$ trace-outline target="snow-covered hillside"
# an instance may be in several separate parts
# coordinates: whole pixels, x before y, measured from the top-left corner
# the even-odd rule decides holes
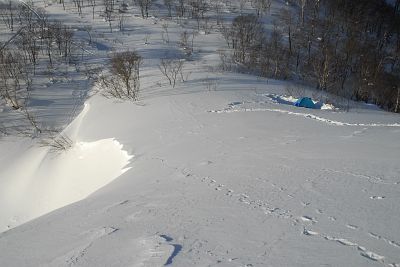
[[[292,106],[294,96],[286,96],[288,83],[238,73],[220,72],[218,51],[223,45],[222,37],[216,32],[196,36],[193,59],[184,64],[185,81],[172,88],[158,68],[159,59],[168,54],[183,54],[175,41],[166,43],[162,36],[164,20],[156,17],[145,19],[135,16],[126,20],[126,32],[109,32],[108,22],[91,20],[91,13],[79,16],[55,3],[45,6],[42,1],[34,2],[42,6],[54,17],[60,17],[72,25],[90,24],[96,37],[94,51],[103,61],[106,47],[113,47],[118,51],[134,48],[144,57],[139,101],[124,101],[103,97],[98,87],[87,88],[89,97],[73,121],[65,127],[62,134],[72,140],[72,147],[64,151],[55,152],[38,144],[38,140],[5,135],[0,142],[0,266],[294,266],[400,266],[400,116],[354,102],[348,112],[329,104],[327,109],[309,109]],[[45,109],[57,109],[49,121],[60,124],[57,118],[64,118],[63,108],[72,106],[71,99],[57,98],[66,92],[55,92],[48,97],[54,102]],[[185,25],[169,21],[169,39],[177,40]],[[49,90],[33,92],[44,98]],[[272,10],[278,9],[283,3],[278,2]],[[39,113],[44,110],[33,106],[33,110]]]

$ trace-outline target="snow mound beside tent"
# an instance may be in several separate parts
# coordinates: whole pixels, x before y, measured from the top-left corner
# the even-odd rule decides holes
[[[302,98],[298,98],[293,96],[280,95],[274,94],[267,94],[266,97],[270,99],[273,102],[279,104],[292,105],[294,106],[296,102],[300,100]],[[314,104],[314,109],[329,110],[336,110],[339,108],[337,108],[333,105],[329,103],[324,103],[324,102],[311,99]]]

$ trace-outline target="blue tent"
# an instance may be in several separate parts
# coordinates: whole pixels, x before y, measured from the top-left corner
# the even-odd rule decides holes
[[[316,108],[314,102],[310,99],[312,98],[307,97],[303,97],[299,99],[294,103],[295,106],[300,107],[310,108],[312,109]]]

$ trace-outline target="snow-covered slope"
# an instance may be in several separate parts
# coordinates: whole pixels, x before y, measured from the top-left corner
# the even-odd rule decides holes
[[[30,140],[8,137],[0,141],[0,230],[11,229],[0,233],[0,266],[310,266],[400,266],[400,119],[398,115],[362,107],[346,112],[339,110],[314,110],[299,108],[274,100],[271,96],[284,95],[286,83],[256,78],[250,75],[219,73],[214,68],[218,64],[216,51],[221,37],[216,34],[199,36],[196,42],[196,60],[186,63],[185,71],[191,74],[190,79],[172,90],[156,68],[163,51],[173,51],[171,45],[164,44],[158,39],[162,28],[152,20],[133,19],[142,28],[138,34],[114,33],[121,42],[118,50],[133,44],[145,58],[140,102],[126,102],[107,99],[98,94],[89,99],[79,115],[64,131],[75,144],[66,152],[52,153]],[[155,37],[145,46],[142,41],[146,32],[153,32]],[[107,46],[111,35],[97,41]],[[180,28],[171,24],[171,35]],[[64,13],[53,5],[49,11]]]
[[[77,265],[86,266],[127,266],[135,263],[139,266],[158,266],[145,263],[151,253],[163,264],[176,252],[171,262],[177,266],[201,266],[221,264],[225,266],[297,266],[330,264],[336,266],[363,266],[399,263],[400,237],[399,226],[399,144],[400,127],[339,126],[288,112],[309,113],[308,110],[262,101],[264,91],[247,90],[245,84],[232,83],[230,88],[223,88],[216,92],[193,92],[157,97],[143,101],[142,106],[131,103],[118,103],[99,97],[92,98],[89,102],[90,108],[82,120],[76,139],[93,142],[115,138],[135,157],[124,174],[86,199],[58,210],[0,235],[1,266]],[[374,111],[366,114],[336,113],[315,110],[313,115],[348,122],[371,120],[370,123],[399,123],[397,116]],[[63,170],[65,175],[70,174],[72,180],[81,170]],[[100,179],[103,175],[95,173],[80,179]],[[216,113],[209,111],[234,109],[239,112]],[[101,165],[113,164],[113,158]],[[288,110],[284,114],[272,110]]]

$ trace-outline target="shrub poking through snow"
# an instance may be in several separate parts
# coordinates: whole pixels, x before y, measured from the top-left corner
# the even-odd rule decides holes
[[[104,89],[103,94],[107,97],[113,97],[123,99],[137,100],[138,95],[140,87],[140,74],[139,70],[142,62],[142,58],[137,52],[133,51],[127,51],[123,52],[112,54],[111,61],[111,75],[104,75],[100,77],[100,83]]]
[[[72,147],[73,145],[73,141],[66,135],[62,133],[58,134],[58,135],[50,137],[47,139],[45,139],[41,140],[41,145],[45,147],[50,147],[50,152],[61,152],[66,151]]]

